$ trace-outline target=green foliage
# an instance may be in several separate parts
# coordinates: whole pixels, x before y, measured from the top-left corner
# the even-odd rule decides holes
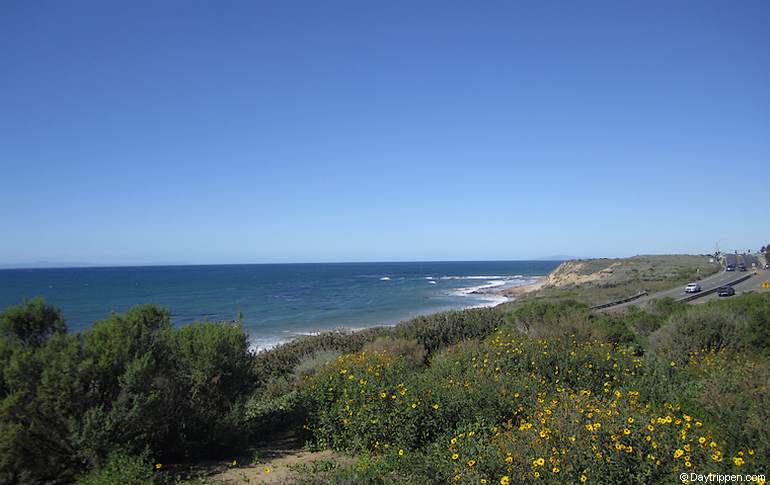
[[[672,314],[661,328],[650,336],[650,341],[652,350],[666,360],[682,363],[687,361],[692,352],[705,349],[710,350],[718,350],[725,349],[733,351],[745,350],[749,345],[749,331],[747,321],[729,308],[709,305],[707,306],[692,306],[687,312]]]
[[[390,334],[394,337],[405,339],[414,339],[424,347],[429,354],[446,347],[465,340],[483,338],[494,332],[497,328],[505,323],[503,315],[494,308],[480,308],[461,311],[449,311],[426,316],[417,317],[397,325]]]
[[[317,335],[299,337],[272,350],[259,352],[254,359],[253,370],[258,388],[263,387],[273,380],[285,377],[293,373],[296,367],[304,360],[313,355],[323,351],[336,352],[357,352],[367,343],[389,330],[384,328],[372,328],[359,332],[328,332]]]
[[[655,299],[650,302],[653,314],[665,319],[675,313],[679,313],[684,312],[688,308],[687,304],[676,300],[671,297],[664,297],[666,298]]]
[[[384,352],[397,357],[402,357],[409,366],[418,367],[424,364],[426,356],[426,351],[422,344],[418,343],[417,340],[411,340],[395,338],[387,336],[383,336],[364,346],[364,351],[371,353]]]
[[[304,358],[298,363],[294,369],[294,375],[300,378],[314,375],[319,369],[335,360],[339,356],[340,352],[332,350],[320,350]]]
[[[731,472],[735,457],[763,470],[770,452],[765,426],[770,418],[770,371],[766,356],[770,346],[770,294],[748,294],[696,306],[661,300],[644,310],[632,307],[624,314],[595,314],[581,303],[530,301],[511,307],[507,315],[495,308],[448,312],[413,319],[395,326],[352,333],[334,332],[300,338],[270,351],[251,354],[246,334],[239,324],[198,323],[174,329],[167,311],[148,305],[107,317],[82,334],[67,334],[59,311],[36,299],[0,314],[0,483],[34,483],[80,479],[84,483],[145,483],[163,476],[149,466],[148,459],[164,463],[236,451],[273,430],[307,424],[314,446],[356,452],[360,460],[351,466],[321,464],[296,470],[302,483],[415,483],[478,482],[498,483],[506,475],[512,483],[532,481],[536,470],[552,482],[574,482],[590,471],[592,480],[669,483],[683,462],[672,455],[680,447],[698,437],[681,423],[699,422],[698,433],[718,443],[720,462],[700,448],[686,455],[700,471]],[[569,450],[547,472],[531,462],[561,449]],[[640,425],[629,426],[628,417],[638,424],[655,423],[657,451],[652,451]],[[587,430],[588,413],[602,417],[602,432]],[[675,429],[656,424],[670,415]],[[625,427],[631,431],[632,441],[621,441]],[[604,458],[597,464],[592,442]]]
[[[55,333],[38,347],[16,345],[5,338],[0,341],[0,356],[4,361],[1,380],[3,389],[0,404],[0,482],[28,483],[73,477],[87,467],[101,467],[115,450],[138,455],[147,449],[157,459],[192,456],[237,446],[247,438],[239,427],[243,420],[243,402],[253,390],[252,358],[248,350],[247,336],[239,326],[213,323],[194,324],[177,330],[170,325],[168,312],[149,306],[132,309],[121,315],[114,314],[96,324],[82,335]]]
[[[109,455],[104,465],[89,472],[81,477],[77,481],[77,485],[103,485],[110,484],[133,485],[142,485],[156,482],[151,464],[144,457],[138,456],[133,456],[118,452]]]
[[[427,367],[412,367],[398,350],[370,345],[362,352],[344,355],[304,381],[301,393],[315,445],[356,453],[361,457],[356,465],[303,473],[298,483],[480,483],[499,483],[505,476],[514,484],[540,479],[561,483],[576,483],[584,475],[589,482],[620,483],[628,480],[644,483],[671,483],[684,471],[728,473],[763,470],[770,455],[765,423],[770,419],[770,365],[758,356],[764,349],[759,329],[766,328],[768,296],[748,295],[699,306],[687,306],[664,300],[644,311],[634,307],[624,314],[594,316],[578,303],[527,302],[509,315],[510,325],[481,340],[464,339],[461,343],[433,352]]]
[[[745,293],[725,301],[710,302],[709,307],[714,307],[732,312],[742,319],[746,321],[747,339],[749,344],[753,349],[766,354],[770,349],[770,296],[766,293],[762,294],[754,293]]]
[[[600,335],[600,330],[590,322],[592,315],[588,306],[573,300],[565,300],[560,302],[542,301],[537,300],[526,302],[516,308],[509,316],[509,320],[513,322],[518,330],[540,337],[568,334],[575,335],[582,339],[591,339]]]
[[[0,337],[13,343],[31,347],[41,347],[52,335],[66,333],[66,325],[59,310],[49,305],[46,305],[41,298],[26,300],[22,304],[8,308],[0,314]]]

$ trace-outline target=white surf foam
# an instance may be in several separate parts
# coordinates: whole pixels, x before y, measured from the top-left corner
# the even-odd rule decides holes
[[[286,343],[291,340],[290,338],[270,337],[256,337],[250,334],[249,341],[249,348],[252,353],[258,353],[263,351],[270,350],[282,344]]]
[[[488,280],[503,279],[507,279],[511,278],[510,276],[490,275],[472,275],[468,276],[443,276],[439,279],[446,280]]]

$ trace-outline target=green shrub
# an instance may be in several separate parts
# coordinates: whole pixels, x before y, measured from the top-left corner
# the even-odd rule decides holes
[[[55,334],[61,334],[66,332],[67,328],[60,311],[55,307],[45,304],[41,298],[26,300],[19,305],[10,307],[0,314],[0,337],[12,343],[17,343],[24,346],[37,347],[44,345],[48,338]]]
[[[325,332],[318,335],[302,336],[268,351],[260,351],[254,358],[252,374],[255,376],[257,388],[263,387],[273,380],[291,375],[302,361],[319,352],[328,351],[333,353],[350,352],[357,352],[367,343],[391,330],[387,328],[372,328],[357,332]]]
[[[664,359],[680,363],[684,363],[694,351],[726,349],[732,351],[738,351],[746,349],[750,344],[748,334],[748,325],[745,319],[728,308],[710,305],[705,306],[694,306],[682,313],[675,313],[670,316],[664,325],[650,336],[650,344],[653,351]]]
[[[731,311],[746,321],[747,339],[750,346],[753,350],[766,355],[770,348],[770,293],[745,293],[725,301],[709,302],[708,307],[724,309]]]
[[[733,379],[717,379],[709,374],[720,365],[706,366],[693,357],[687,366],[660,368],[655,358],[637,357],[631,349],[604,341],[583,341],[568,335],[550,339],[535,338],[504,328],[482,341],[467,341],[434,353],[427,368],[414,368],[386,353],[360,353],[344,355],[305,381],[302,400],[309,404],[309,426],[317,445],[356,452],[361,456],[357,464],[314,475],[320,483],[445,483],[458,481],[462,483],[499,483],[505,476],[510,483],[527,483],[539,478],[551,483],[579,483],[582,476],[594,483],[670,483],[683,471],[724,473],[738,470],[745,462],[754,472],[763,468],[767,440],[760,421],[766,418],[767,398],[767,366],[752,368],[744,362],[730,367]],[[715,392],[735,393],[735,398],[706,410],[708,395]],[[742,379],[737,367],[751,374]],[[742,409],[730,414],[736,405]]]
[[[81,458],[70,433],[74,424],[72,420],[80,415],[89,402],[84,387],[86,383],[79,377],[79,367],[82,360],[79,340],[75,337],[66,335],[56,335],[38,349],[22,347],[16,349],[1,370],[7,391],[0,402],[0,483],[31,483],[54,479],[60,476],[69,476],[81,470]]]
[[[320,350],[303,358],[295,367],[293,373],[298,378],[308,377],[315,374],[319,369],[335,360],[340,354],[340,352],[333,350]]]
[[[247,336],[239,326],[225,324],[194,324],[178,330],[171,326],[167,312],[151,306],[134,308],[121,315],[114,314],[80,335],[53,332],[38,346],[21,345],[6,338],[0,339],[0,357],[5,363],[0,371],[3,393],[0,397],[0,482],[32,483],[72,478],[86,468],[103,466],[111,453],[118,450],[137,455],[147,449],[159,459],[199,456],[239,446],[247,438],[240,426],[244,419],[243,403],[253,390],[252,357],[248,350]],[[11,314],[15,319],[19,309],[12,309]]]
[[[582,340],[589,340],[603,336],[602,329],[593,322],[593,316],[588,306],[573,300],[566,300],[558,302],[540,301],[536,300],[527,302],[515,308],[508,318],[521,331],[526,332],[537,338],[547,338],[564,335],[573,335]]]
[[[664,297],[666,298],[654,299],[650,302],[649,306],[654,314],[664,319],[675,313],[679,313],[685,311],[689,307],[686,303],[678,301],[670,297]]]
[[[370,353],[385,352],[397,357],[403,357],[409,366],[418,367],[424,364],[427,352],[422,344],[418,343],[416,339],[411,340],[394,338],[389,336],[384,336],[378,338],[372,342],[365,345],[363,350]]]
[[[106,485],[110,484],[133,485],[142,485],[151,483],[155,483],[153,469],[152,465],[144,458],[140,456],[133,456],[117,452],[110,455],[104,465],[89,472],[81,477],[77,481],[77,485]]]
[[[425,348],[428,354],[465,340],[483,338],[491,334],[499,327],[505,323],[504,315],[496,308],[480,308],[458,311],[451,311],[417,317],[401,323],[395,327],[390,335],[398,338],[410,340],[414,339]]]
[[[681,395],[697,406],[698,412],[707,421],[721,429],[721,435],[732,448],[738,448],[742,445],[749,443],[758,457],[766,457],[770,466],[770,436],[767,432],[767,424],[770,420],[770,365],[766,358],[756,358],[728,352],[710,352],[696,352],[682,371]]]

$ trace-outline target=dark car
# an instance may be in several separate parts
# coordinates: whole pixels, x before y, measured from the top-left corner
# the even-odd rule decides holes
[[[717,293],[719,297],[726,297],[731,296],[735,294],[735,289],[731,286],[727,285],[719,288]]]
[[[744,264],[740,264],[738,268],[740,270],[738,271],[744,272],[748,270]]]
[[[733,271],[735,270],[735,266],[731,264],[728,264],[726,267],[726,271]]]

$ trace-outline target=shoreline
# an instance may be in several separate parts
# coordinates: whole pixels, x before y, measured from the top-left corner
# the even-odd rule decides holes
[[[524,285],[516,286],[501,291],[509,300],[507,301],[515,301],[517,297],[538,291],[544,287],[549,276],[536,276],[531,278],[536,281]]]
[[[459,311],[482,308],[494,308],[507,303],[515,301],[517,296],[523,295],[539,290],[547,278],[544,274],[523,277],[527,280],[524,284],[509,286],[505,281],[486,284],[462,290],[458,295],[467,296],[474,296],[481,299],[487,299],[487,302],[458,307],[453,307],[437,310],[432,310],[425,313],[417,313],[400,318],[396,321],[389,323],[380,322],[369,325],[350,327],[343,326],[315,330],[299,331],[283,331],[290,334],[285,338],[257,338],[253,335],[249,335],[250,350],[256,354],[273,349],[302,337],[319,335],[325,333],[354,333],[373,328],[385,328],[394,327],[400,323],[415,318],[429,316],[448,311]]]

